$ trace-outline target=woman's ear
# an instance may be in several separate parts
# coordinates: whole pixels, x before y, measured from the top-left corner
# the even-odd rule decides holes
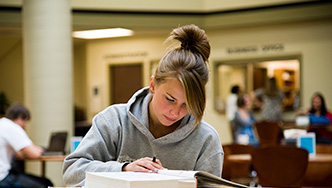
[[[153,75],[150,77],[150,81],[149,88],[152,94],[154,94],[155,88],[155,79]]]

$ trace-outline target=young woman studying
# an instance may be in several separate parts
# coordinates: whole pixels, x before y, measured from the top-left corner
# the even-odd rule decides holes
[[[205,32],[193,24],[173,29],[168,40],[176,40],[181,43],[178,47],[169,51],[160,61],[154,76],[151,77],[149,86],[136,92],[126,104],[112,105],[101,112],[94,117],[91,128],[76,150],[65,159],[63,169],[63,178],[66,185],[75,186],[84,185],[86,172],[118,172],[122,171],[153,172],[165,168],[175,170],[193,170],[206,171],[220,177],[223,163],[223,150],[216,130],[202,119],[206,103],[206,95],[205,86],[208,81],[208,69],[207,64],[210,53],[210,46]],[[156,157],[153,162],[154,154]]]

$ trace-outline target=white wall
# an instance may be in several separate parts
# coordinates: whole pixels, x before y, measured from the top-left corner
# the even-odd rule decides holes
[[[1,44],[0,47],[0,91],[4,91],[8,98],[11,103],[16,102],[24,103],[23,75],[22,56],[22,40],[12,37],[0,37]]]
[[[158,60],[162,57],[163,47],[163,41],[166,37],[153,37],[151,38],[126,38],[103,40],[99,40],[88,42],[87,47],[87,63],[88,97],[88,119],[91,120],[94,115],[110,104],[109,98],[110,94],[109,89],[109,74],[108,76],[109,65],[121,63],[142,63],[144,71],[144,86],[148,86],[150,71],[149,73],[150,61]],[[98,96],[92,96],[92,89],[98,87],[101,92]]]

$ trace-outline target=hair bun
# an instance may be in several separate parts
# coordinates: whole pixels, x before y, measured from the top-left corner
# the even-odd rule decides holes
[[[181,48],[192,52],[201,54],[204,59],[204,61],[207,61],[210,55],[210,45],[204,30],[200,29],[198,26],[191,24],[193,25],[188,25],[177,28],[172,31],[170,37],[181,42]]]
[[[196,43],[195,42],[194,40],[186,40],[188,41],[184,41],[181,43],[181,47],[184,49],[189,50],[195,50],[195,48],[194,48]]]

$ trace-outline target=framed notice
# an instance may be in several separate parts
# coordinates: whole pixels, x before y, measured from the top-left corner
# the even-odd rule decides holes
[[[316,151],[315,144],[316,141],[315,136],[316,138],[315,133],[310,132],[305,135],[299,135],[297,139],[297,145],[299,148],[303,148],[307,150],[309,152],[309,156],[311,157],[316,155]]]

